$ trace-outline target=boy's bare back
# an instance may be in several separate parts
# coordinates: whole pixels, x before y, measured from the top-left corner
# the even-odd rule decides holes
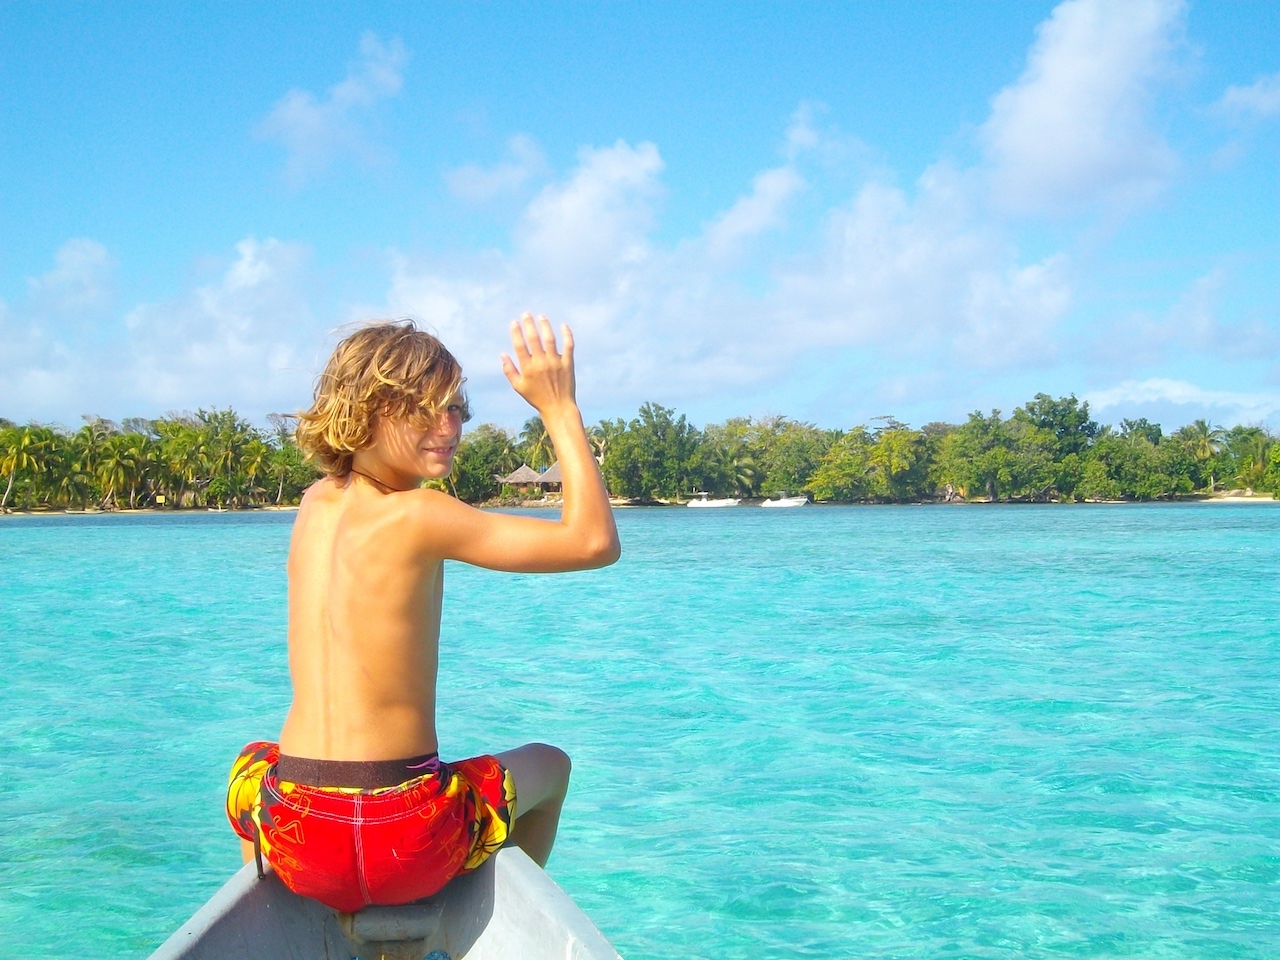
[[[443,569],[440,559],[423,556],[418,538],[404,535],[411,511],[404,501],[411,493],[384,493],[352,476],[347,482],[326,478],[306,493],[295,524],[289,556],[289,657],[295,697],[280,738],[282,752],[296,756],[331,759],[374,760],[416,756],[436,751],[435,693]]]
[[[575,404],[571,335],[561,355],[548,322],[527,317],[512,326],[514,360],[504,357],[504,369],[514,388],[541,413],[554,442],[564,477],[564,507],[559,522],[480,512],[442,493],[418,488],[422,478],[447,476],[462,431],[457,399],[428,425],[381,417],[374,425],[372,443],[356,452],[347,477],[326,477],[307,492],[295,523],[289,558],[289,659],[295,697],[279,739],[282,754],[330,760],[389,760],[436,752],[435,705],[444,559],[455,559],[495,569],[534,572],[579,569],[612,563],[620,552],[609,504]]]

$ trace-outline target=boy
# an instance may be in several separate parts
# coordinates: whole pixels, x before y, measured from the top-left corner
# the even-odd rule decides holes
[[[466,414],[460,366],[439,341],[407,321],[366,325],[339,344],[317,383],[315,403],[300,419],[297,442],[327,475],[306,492],[293,529],[288,565],[289,599],[288,653],[294,698],[277,743],[248,744],[233,766],[226,810],[246,855],[263,854],[289,888],[347,913],[369,904],[401,904],[431,895],[458,873],[473,869],[509,840],[544,866],[553,845],[570,772],[569,758],[556,747],[533,743],[508,752],[445,764],[437,755],[435,700],[444,559],[506,571],[549,572],[599,567],[615,562],[621,552],[611,508],[576,405],[572,334],[562,325],[563,352],[546,317],[526,315],[511,324],[512,355],[502,355],[502,369],[516,392],[537,409],[551,437],[563,472],[564,507],[559,522],[482,512],[437,491],[420,489],[422,479],[448,477]]]

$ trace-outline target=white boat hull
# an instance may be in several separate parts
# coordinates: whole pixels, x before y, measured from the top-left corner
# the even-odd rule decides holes
[[[808,497],[798,496],[796,497],[784,497],[774,500],[765,500],[759,506],[769,508],[792,508],[805,506],[809,504]]]
[[[457,878],[431,899],[400,907],[371,907],[352,915],[339,914],[317,902],[291,893],[268,868],[266,879],[258,880],[254,864],[247,864],[153,954],[149,960],[354,960],[421,960],[436,951],[436,960],[511,960],[620,960],[618,954],[577,905],[517,847],[505,848],[472,873]]]

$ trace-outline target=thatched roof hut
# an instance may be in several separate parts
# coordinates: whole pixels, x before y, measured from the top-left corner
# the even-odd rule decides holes
[[[535,471],[527,465],[523,464],[510,474],[504,477],[500,476],[495,477],[500,483],[515,485],[524,485],[538,483],[542,481],[542,475]]]
[[[548,484],[554,483],[558,484],[563,482],[561,469],[557,461],[540,475],[538,482]]]

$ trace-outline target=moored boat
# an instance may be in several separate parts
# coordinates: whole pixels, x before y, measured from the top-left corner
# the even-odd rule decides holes
[[[776,499],[763,501],[759,506],[769,508],[786,508],[799,507],[808,505],[809,501],[806,496],[781,496]]]
[[[618,954],[572,899],[517,847],[507,847],[470,874],[460,876],[431,898],[401,907],[369,907],[354,914],[343,914],[289,891],[268,867],[265,878],[259,880],[253,863],[247,864],[153,954],[149,960],[366,960],[565,960],[620,960]]]
[[[685,505],[689,507],[704,508],[720,508],[736,506],[741,502],[736,498],[710,498],[708,492],[700,492]]]

